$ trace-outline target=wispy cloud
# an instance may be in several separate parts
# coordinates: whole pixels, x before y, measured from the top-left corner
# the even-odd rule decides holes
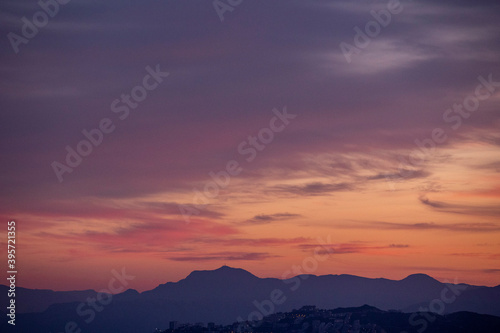
[[[487,274],[500,274],[500,269],[485,269],[481,271]]]
[[[463,257],[478,258],[482,258],[492,260],[498,260],[496,259],[500,258],[500,254],[498,253],[477,252],[476,252],[471,252],[467,253],[453,253],[449,254],[452,256]]]
[[[137,222],[125,222],[106,231],[99,230],[97,226],[90,230],[85,230],[77,232],[71,232],[59,233],[55,231],[48,232],[44,231],[36,233],[35,236],[41,239],[49,240],[70,246],[76,246],[87,249],[90,252],[156,252],[161,253],[168,249],[174,248],[178,249],[185,248],[187,243],[191,240],[209,236],[216,238],[225,236],[239,234],[238,230],[230,226],[200,219],[195,220],[188,226],[180,220],[168,220],[156,220]]]
[[[497,205],[474,205],[456,204],[448,203],[440,201],[432,201],[425,196],[421,196],[419,199],[421,203],[432,208],[437,211],[449,213],[469,215],[480,216],[500,216],[500,207]]]
[[[390,243],[389,248],[407,248],[410,246],[407,244],[391,244]]]
[[[276,221],[288,220],[291,219],[301,217],[301,215],[299,214],[283,213],[277,213],[275,214],[263,214],[257,215],[243,222],[243,224],[267,224]]]
[[[318,182],[314,182],[301,185],[278,185],[271,188],[272,191],[281,192],[301,196],[315,196],[326,195],[333,192],[346,191],[353,190],[353,185],[346,183],[339,183],[335,184]]]
[[[196,216],[199,217],[216,218],[220,218],[224,216],[224,214],[213,210],[211,210],[209,205],[204,206],[196,208],[197,211]],[[165,211],[165,213],[174,215],[178,215],[181,213],[179,208],[181,204],[173,202],[169,202],[163,204]]]
[[[442,224],[430,222],[431,223],[400,223],[377,221],[350,221],[349,223],[339,224],[335,227],[345,228],[362,229],[373,229],[396,230],[419,230],[423,231],[430,230],[438,230],[458,232],[496,232],[500,231],[500,224],[492,223],[464,223]]]
[[[268,254],[270,253],[252,252],[248,253],[244,252],[219,252],[215,253],[212,253],[200,255],[192,255],[173,257],[168,257],[167,259],[175,261],[191,261],[195,262],[208,261],[221,261],[219,260],[228,261],[249,261],[264,260],[268,258],[277,257],[273,255]]]
[[[213,237],[209,238],[203,237],[193,239],[189,242],[193,243],[216,244],[227,246],[248,246],[257,247],[278,246],[298,244],[307,242],[311,240],[310,238],[301,237],[291,238],[257,238],[253,239],[249,238],[241,238],[237,237],[233,238],[227,238]]]
[[[500,161],[496,161],[494,162],[493,162],[485,164],[479,166],[475,165],[474,168],[488,169],[494,171],[498,173],[500,173]]]
[[[321,254],[352,254],[356,253],[371,254],[381,254],[380,250],[392,250],[409,248],[411,246],[407,244],[374,245],[364,242],[349,242],[351,243],[331,244],[323,244],[320,251],[317,251]],[[298,246],[298,247],[305,251],[318,250],[318,244],[302,244]],[[387,252],[387,254],[393,254],[397,252]]]
[[[380,173],[376,175],[366,177],[367,180],[395,179],[396,180],[400,178],[401,178],[401,174],[403,174],[408,175],[403,178],[406,180],[416,179],[429,177],[432,174],[428,171],[420,169],[418,170],[412,170],[402,169],[401,172],[393,173]]]

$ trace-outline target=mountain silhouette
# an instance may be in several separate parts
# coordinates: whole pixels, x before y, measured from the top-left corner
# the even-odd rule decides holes
[[[440,282],[424,274],[413,274],[399,281],[380,278],[374,279],[348,275],[300,275],[284,280],[273,278],[260,278],[242,269],[223,266],[214,270],[194,271],[185,278],[178,281],[165,283],[151,290],[140,293],[131,289],[112,297],[110,304],[102,305],[101,311],[94,311],[94,317],[88,313],[80,317],[75,309],[82,303],[81,292],[56,292],[59,298],[53,298],[49,301],[34,297],[33,301],[41,303],[31,305],[31,313],[18,312],[16,328],[26,331],[64,332],[64,325],[68,322],[74,322],[85,332],[151,333],[156,327],[167,328],[170,321],[191,322],[213,322],[224,324],[246,319],[257,313],[266,314],[280,311],[284,312],[300,308],[305,305],[313,305],[326,309],[333,309],[341,307],[359,307],[366,304],[382,310],[420,311],[420,306],[433,311],[433,307],[443,314],[464,311],[500,316],[500,287],[481,287],[462,284],[456,286]],[[27,299],[41,291],[25,289],[23,299]],[[435,307],[444,294],[446,297],[443,309]],[[8,332],[6,324],[0,324],[1,332]],[[88,312],[89,307],[84,307]]]
[[[93,290],[73,291],[56,291],[40,289],[30,289],[16,286],[16,313],[39,312],[43,312],[52,304],[72,302],[85,300],[89,297],[96,297],[97,292]],[[8,305],[9,299],[3,296],[0,300],[0,305],[3,313],[5,310]],[[9,289],[10,288],[4,285],[0,285],[0,295],[7,295]]]
[[[224,265],[217,269],[213,270],[198,270],[194,271],[187,276],[185,280],[201,279],[205,281],[209,279],[221,279],[226,280],[237,279],[241,281],[249,281],[258,279],[259,278],[244,269],[238,268],[234,268]]]

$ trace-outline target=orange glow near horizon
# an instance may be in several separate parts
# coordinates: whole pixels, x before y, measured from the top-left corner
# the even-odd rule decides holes
[[[237,176],[221,195],[212,199],[207,209],[224,213],[219,216],[196,216],[187,224],[180,214],[168,214],[161,205],[172,201],[174,195],[184,197],[181,201],[189,202],[191,193],[165,193],[153,196],[126,198],[119,200],[90,201],[84,210],[86,217],[63,215],[18,215],[19,242],[25,245],[19,250],[19,261],[24,273],[18,277],[21,287],[61,290],[105,288],[112,269],[126,268],[127,273],[136,277],[129,287],[144,291],[163,283],[181,280],[193,270],[214,269],[224,264],[245,269],[260,277],[280,277],[293,267],[301,267],[304,259],[313,256],[317,246],[332,250],[327,260],[318,262],[316,269],[301,272],[318,275],[329,274],[350,274],[373,278],[401,279],[413,273],[425,273],[439,280],[457,281],[471,284],[493,286],[500,284],[500,271],[496,269],[500,254],[498,216],[500,179],[495,172],[477,171],[474,165],[491,160],[493,153],[500,155],[486,146],[443,148],[438,154],[449,158],[431,158],[428,162],[433,175],[422,180],[410,179],[395,183],[392,190],[386,180],[357,182],[350,188],[306,194],[299,193],[297,189],[304,184],[337,183],[335,177],[325,176],[288,175],[287,179],[269,176],[255,187],[252,179]],[[453,163],[466,158],[466,163]]]

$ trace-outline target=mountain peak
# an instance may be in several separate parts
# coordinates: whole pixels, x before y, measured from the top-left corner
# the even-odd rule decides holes
[[[134,296],[139,294],[140,293],[136,290],[130,288],[120,294],[123,295],[134,295]]]
[[[212,271],[224,271],[228,272],[232,271],[236,271],[241,270],[239,271],[243,271],[247,272],[246,271],[240,268],[235,268],[225,265],[221,266],[221,267],[214,270]]]
[[[440,284],[442,283],[428,275],[422,273],[418,273],[416,274],[412,274],[400,281],[403,282],[407,282],[425,284]]]
[[[212,278],[217,279],[258,279],[256,276],[245,270],[240,268],[236,268],[230,267],[226,265],[221,266],[221,267],[214,270],[196,270],[190,273],[186,278],[186,280],[198,279],[199,278],[208,279]]]
[[[405,278],[402,280],[431,280],[438,281],[428,275],[421,273],[415,273],[417,274],[413,274],[409,275]]]
[[[137,290],[133,289],[127,289],[127,290],[121,293],[115,295],[113,296],[120,300],[124,299],[128,299],[136,297],[138,297],[140,294]]]

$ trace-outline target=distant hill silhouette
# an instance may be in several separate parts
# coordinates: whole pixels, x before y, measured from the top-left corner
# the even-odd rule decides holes
[[[16,306],[17,304],[16,313],[39,312],[43,312],[52,304],[72,302],[85,300],[89,297],[96,297],[97,292],[93,290],[75,291],[57,291],[38,289],[29,289],[20,287],[16,287]],[[9,299],[8,297],[1,297],[0,301],[0,305],[3,313],[5,313],[8,305]],[[7,295],[8,289],[10,288],[4,285],[0,285],[0,295]]]
[[[259,278],[242,269],[224,266],[213,271],[194,271],[181,281],[162,284],[151,290],[139,293],[134,290],[128,290],[121,294],[113,296],[111,304],[102,306],[102,311],[94,311],[95,318],[90,319],[90,314],[79,316],[75,310],[86,297],[95,297],[95,291],[65,292],[42,291],[51,297],[45,298],[39,296],[41,291],[27,289],[23,290],[18,303],[28,302],[30,311],[40,311],[36,313],[19,313],[16,317],[16,328],[22,332],[64,332],[64,327],[67,322],[74,321],[83,332],[151,333],[156,327],[166,328],[171,320],[183,322],[214,322],[223,324],[234,322],[239,318],[246,319],[252,312],[259,311],[257,306],[271,306],[273,311],[290,311],[306,305],[315,305],[320,308],[331,309],[342,307],[357,307],[366,304],[385,310],[419,311],[419,307],[429,308],[432,303],[437,310],[446,313],[465,311],[500,316],[500,287],[483,287],[463,285],[450,289],[448,285],[423,274],[416,274],[399,281],[384,279],[373,279],[347,275],[327,275],[321,276],[303,275],[284,280],[272,278]],[[0,324],[0,331],[8,332],[5,321]],[[271,299],[280,299],[284,302],[271,303]],[[444,291],[447,302],[440,301]],[[444,304],[444,310],[435,306]]]

